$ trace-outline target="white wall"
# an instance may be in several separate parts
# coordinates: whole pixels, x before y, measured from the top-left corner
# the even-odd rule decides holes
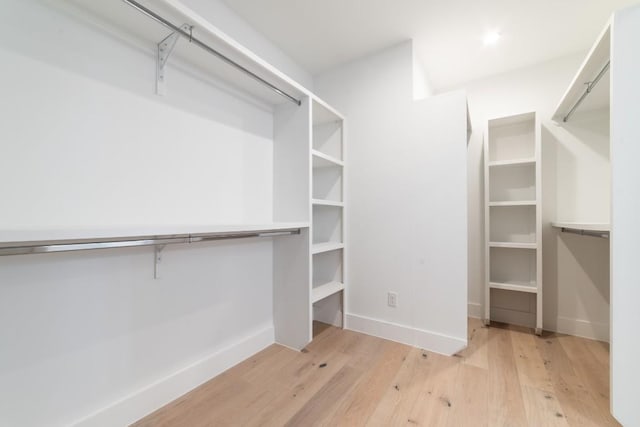
[[[413,62],[411,42],[407,42],[350,63],[317,77],[315,82],[316,92],[346,116],[346,145],[348,154],[347,189],[349,208],[347,215],[348,302],[347,311],[347,327],[445,353],[453,353],[466,345],[466,154],[466,109],[464,93],[460,92],[429,98],[419,102],[413,102]],[[398,308],[387,307],[387,291],[398,292]]]
[[[581,53],[523,69],[472,82],[463,87],[467,92],[473,129],[468,149],[469,227],[469,314],[481,318],[483,299],[484,256],[483,241],[484,212],[482,135],[487,119],[532,111],[537,111],[545,129],[556,128],[550,121],[556,106],[584,58]],[[554,203],[549,203],[548,197],[556,198],[550,193],[556,185],[564,185],[569,173],[573,173],[572,182],[581,179],[576,173],[576,167],[562,169],[572,157],[565,155],[562,161],[564,165],[550,164],[549,155],[553,159],[563,145],[551,149],[547,142],[543,147],[543,209],[544,328],[581,334],[606,339],[601,333],[607,329],[605,313],[608,309],[607,279],[608,261],[606,241],[596,241],[592,238],[587,238],[590,246],[585,246],[573,240],[576,236],[560,236],[548,225],[556,216]],[[497,320],[534,326],[535,302],[533,296],[493,291],[493,304],[492,311]],[[549,174],[555,174],[556,167],[565,175],[560,177],[564,182],[549,179]],[[568,199],[560,201],[560,211],[569,215]],[[608,124],[602,122],[594,132],[600,135]],[[599,273],[592,274],[583,268],[585,262]],[[604,212],[607,201],[603,200],[598,206],[598,212]],[[582,147],[584,153],[588,153],[592,148]],[[594,142],[602,153],[601,143]],[[585,326],[584,321],[596,323]],[[546,129],[543,137],[550,134]],[[579,175],[586,170],[580,169]]]
[[[260,33],[253,28],[241,17],[220,0],[183,0],[183,3],[194,10],[221,30],[268,62],[288,76],[308,89],[313,91],[313,78],[311,74],[289,57],[279,48],[268,40]]]
[[[638,102],[640,98],[640,83],[637,78],[640,73],[640,6],[635,6],[617,13],[614,17],[612,38],[611,69],[612,92],[611,103],[612,120],[611,124],[612,192],[612,234],[611,247],[612,319],[611,360],[612,414],[625,426],[640,426],[640,413],[638,409],[637,388],[640,381],[640,347],[638,336],[640,288],[638,277],[638,244],[640,237],[638,222],[640,215],[640,192],[637,187],[640,180],[640,169],[637,162],[640,157],[640,130]]]
[[[2,230],[31,228],[106,227],[194,224],[266,222],[272,219],[273,112],[267,107],[232,96],[234,91],[175,61],[170,61],[171,87],[166,98],[154,96],[155,68],[153,46],[125,40],[75,18],[73,13],[56,9],[63,3],[4,0],[0,6],[0,62],[2,69],[0,116],[0,185]],[[244,240],[188,246],[174,246],[164,249],[160,280],[153,280],[153,248],[141,248],[26,256],[0,256],[0,426],[68,425],[83,419],[87,425],[126,425],[273,342],[273,242],[266,240]]]

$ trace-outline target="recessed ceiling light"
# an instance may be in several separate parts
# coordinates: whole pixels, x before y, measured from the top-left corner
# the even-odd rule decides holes
[[[487,33],[484,38],[484,44],[487,45],[492,45],[497,43],[501,36],[500,32],[496,31],[492,31],[492,32]]]

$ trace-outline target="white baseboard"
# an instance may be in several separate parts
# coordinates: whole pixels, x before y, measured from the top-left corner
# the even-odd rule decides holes
[[[259,331],[230,346],[219,350],[206,357],[143,388],[80,420],[72,425],[79,427],[110,426],[120,426],[129,425],[179,397],[191,390],[274,343],[274,327],[270,326]]]
[[[483,317],[482,309],[482,305],[478,303],[474,303],[470,302],[468,304],[468,317],[479,319],[482,319]]]
[[[600,322],[596,322],[562,317],[558,317],[557,320],[556,332],[602,341],[609,342],[610,337],[609,333],[610,331],[608,323]]]
[[[402,343],[427,350],[446,355],[452,355],[465,348],[467,344],[466,339],[457,338],[434,332],[414,328],[407,326],[353,314],[347,314],[346,319],[346,328],[352,330],[366,334]]]
[[[566,334],[585,338],[608,342],[610,338],[610,331],[608,323],[583,320],[558,316],[554,326],[549,325],[549,321],[544,323],[544,330]],[[535,327],[535,313],[522,312],[503,308],[491,307],[491,314],[492,320],[505,323],[530,327]],[[483,319],[483,308],[481,304],[468,302],[468,317]]]

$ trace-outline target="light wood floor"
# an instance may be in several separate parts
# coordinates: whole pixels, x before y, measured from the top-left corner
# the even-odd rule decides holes
[[[318,324],[314,341],[301,353],[273,345],[136,423],[135,426],[360,426],[582,426],[601,426],[620,425],[609,415],[609,350],[605,343],[556,334],[537,337],[530,330],[503,325],[486,328],[478,320],[469,319],[469,347],[455,357],[448,357],[365,335]]]

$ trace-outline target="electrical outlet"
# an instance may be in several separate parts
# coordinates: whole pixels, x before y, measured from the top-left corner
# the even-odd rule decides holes
[[[388,292],[388,306],[393,307],[397,307],[398,294],[395,292]]]

